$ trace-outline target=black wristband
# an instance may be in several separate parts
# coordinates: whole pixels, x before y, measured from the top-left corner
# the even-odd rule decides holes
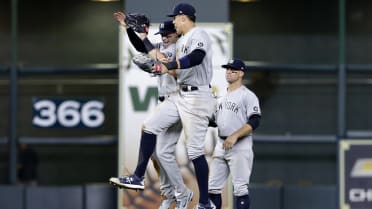
[[[170,61],[172,62],[165,63],[165,65],[169,71],[170,70],[178,69],[178,65],[176,61]]]
[[[149,38],[145,38],[143,41],[144,44],[147,51],[149,52],[155,48],[152,43],[147,39]]]

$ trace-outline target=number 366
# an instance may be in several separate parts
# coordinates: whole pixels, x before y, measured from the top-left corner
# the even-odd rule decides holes
[[[79,126],[84,126],[90,128],[95,128],[103,125],[105,118],[103,111],[104,104],[102,101],[94,100],[83,101],[69,100],[58,102],[51,100],[42,99],[44,100],[39,100],[33,103],[34,114],[32,122],[35,126],[43,127],[60,126],[68,128]]]

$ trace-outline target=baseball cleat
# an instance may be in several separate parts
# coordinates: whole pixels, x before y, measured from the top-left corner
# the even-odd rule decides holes
[[[175,209],[187,209],[189,204],[192,200],[193,196],[193,192],[189,190],[186,196],[182,197],[178,199],[177,198],[176,205]]]
[[[133,175],[122,177],[111,177],[109,181],[110,183],[120,188],[123,188],[137,190],[144,190],[144,177],[140,178],[133,174]]]
[[[198,203],[196,207],[194,208],[197,209],[216,209],[216,207],[210,199],[208,204],[206,204]]]
[[[123,187],[113,182],[115,182],[118,180],[114,180],[118,178],[112,177],[109,179],[109,183],[114,186],[119,188],[120,189],[124,188]]]

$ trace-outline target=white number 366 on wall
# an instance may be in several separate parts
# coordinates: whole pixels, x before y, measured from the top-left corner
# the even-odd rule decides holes
[[[104,102],[99,100],[85,100],[81,99],[77,100],[46,99],[33,98],[33,114],[32,125],[39,127],[51,127],[74,128],[96,128],[102,126],[105,120],[105,116],[103,110],[104,106]]]

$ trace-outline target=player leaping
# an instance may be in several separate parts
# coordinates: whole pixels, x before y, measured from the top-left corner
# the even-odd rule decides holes
[[[153,45],[147,38],[147,33],[140,33],[141,38],[137,36],[133,29],[126,24],[126,16],[123,12],[118,12],[113,15],[120,23],[121,25],[126,27],[128,36],[131,42],[138,52],[149,53],[153,58],[171,61],[175,60],[175,42],[177,41],[178,37],[172,21],[165,21],[159,25],[159,31],[155,34],[160,34],[162,37],[162,41]],[[159,209],[168,209],[174,200],[176,203],[176,209],[186,209],[193,194],[184,184],[181,174],[179,174],[180,178],[173,175],[169,178],[160,163],[160,176],[159,174],[161,195],[163,196],[160,207]],[[157,136],[157,140],[155,156],[157,159],[160,152],[161,153],[160,157],[175,161],[176,161],[175,154],[176,145],[182,129],[181,123],[178,122],[162,132]],[[158,79],[158,85],[159,103],[169,99],[170,94],[175,93],[178,89],[177,83],[174,77],[169,74],[156,75]],[[144,189],[144,184],[135,184],[127,185],[123,179],[114,177],[109,179],[111,183],[120,187],[125,187],[133,189]],[[146,32],[146,30],[139,29],[140,32]],[[143,161],[139,158],[139,165]],[[142,21],[147,24],[148,21]],[[145,41],[146,45],[144,44],[143,40]],[[142,148],[144,145],[140,144]],[[143,144],[145,141],[141,141]]]
[[[129,186],[131,185],[144,186],[143,179],[148,162],[154,150],[156,143],[156,136],[169,127],[181,120],[185,134],[188,158],[192,160],[199,189],[199,200],[198,209],[208,209],[212,208],[212,204],[209,200],[208,193],[208,175],[209,171],[207,162],[204,155],[206,133],[207,133],[209,121],[215,111],[216,105],[216,100],[212,92],[210,85],[213,76],[211,42],[207,33],[202,28],[195,26],[196,12],[194,7],[187,3],[179,3],[173,8],[173,13],[169,15],[173,20],[177,33],[181,36],[177,43],[177,52],[175,61],[162,64],[162,73],[166,73],[169,71],[176,70],[180,92],[170,95],[169,99],[158,106],[157,111],[153,112],[152,116],[145,121],[144,126],[144,132],[141,138],[140,157],[134,174],[120,179],[123,184]],[[179,171],[178,165],[174,162],[168,162],[160,158],[160,163],[169,175],[175,174],[175,171]]]

